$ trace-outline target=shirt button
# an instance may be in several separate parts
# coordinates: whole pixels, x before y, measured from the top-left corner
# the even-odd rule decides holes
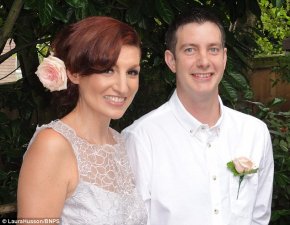
[[[217,214],[219,213],[219,210],[218,209],[214,209],[214,213]]]
[[[212,179],[215,181],[217,178],[215,175],[211,177],[213,178]]]

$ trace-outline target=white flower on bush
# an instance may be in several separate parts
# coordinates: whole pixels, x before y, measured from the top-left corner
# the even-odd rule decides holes
[[[237,195],[237,199],[238,199],[241,182],[242,182],[245,175],[256,173],[258,170],[258,169],[253,162],[249,159],[245,157],[238,157],[227,163],[227,165],[228,169],[232,172],[234,176],[239,176],[239,183]]]
[[[64,62],[58,58],[53,56],[54,55],[50,55],[49,57],[43,59],[43,60],[37,69],[36,74],[43,85],[45,87],[51,91],[58,91],[63,90],[67,88],[67,81],[66,68]]]

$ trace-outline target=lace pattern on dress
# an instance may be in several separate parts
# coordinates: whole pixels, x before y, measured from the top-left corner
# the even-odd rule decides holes
[[[130,168],[122,137],[117,131],[110,129],[116,142],[115,146],[110,144],[100,145],[90,144],[85,140],[77,136],[74,130],[60,120],[50,122],[52,123],[38,127],[36,133],[45,128],[51,128],[64,136],[71,144],[77,160],[79,173],[79,182],[73,195],[66,200],[61,219],[62,224],[77,224],[112,225],[145,225],[147,222],[146,210],[143,202],[137,192],[134,184],[133,175]]]

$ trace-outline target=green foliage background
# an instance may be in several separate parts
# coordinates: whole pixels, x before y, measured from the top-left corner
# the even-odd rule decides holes
[[[285,38],[290,37],[290,17],[289,13],[290,9],[290,1],[274,1],[274,2],[266,0],[259,0],[259,4],[261,8],[262,12],[261,17],[261,22],[258,27],[260,36],[257,36],[257,42],[261,48],[257,52],[258,56],[259,55],[285,54],[282,48],[282,42]]]
[[[15,0],[16,1],[24,1],[24,5],[10,35],[16,43],[16,49],[0,56],[0,63],[4,61],[8,56],[16,53],[20,63],[23,79],[11,84],[0,85],[0,204],[15,202],[18,174],[22,157],[37,124],[40,125],[58,117],[65,113],[64,109],[50,104],[51,94],[44,89],[34,74],[39,63],[39,56],[46,56],[49,44],[58,30],[67,24],[72,23],[86,17],[94,15],[108,15],[128,23],[135,27],[141,37],[142,43],[142,67],[140,79],[140,89],[134,101],[122,119],[112,122],[112,126],[119,131],[141,116],[162,104],[169,98],[174,89],[175,83],[175,77],[168,69],[163,60],[164,47],[164,34],[173,17],[188,8],[204,5],[215,10],[224,23],[227,33],[228,62],[224,77],[220,85],[220,95],[228,106],[238,109],[262,119],[268,124],[272,136],[275,160],[275,182],[273,200],[272,225],[287,225],[290,215],[290,179],[290,161],[289,150],[290,146],[289,133],[290,125],[289,112],[276,112],[271,109],[282,101],[276,100],[266,105],[252,101],[253,94],[248,82],[246,74],[250,68],[250,62],[259,47],[256,42],[257,37],[262,49],[259,53],[273,51],[265,44],[261,44],[259,38],[265,38],[269,29],[273,25],[266,26],[259,32],[247,23],[246,16],[252,13],[258,20],[261,14],[260,6],[268,1],[261,0],[259,5],[257,0],[245,0],[233,1],[219,0],[215,1],[207,0],[83,0]],[[14,1],[10,0],[0,0],[0,29],[3,29],[6,19]],[[286,31],[277,24],[280,30],[272,29],[278,33],[277,39],[281,41],[282,35],[286,35]],[[278,3],[286,7],[286,1],[271,1],[274,7]],[[283,20],[290,15],[281,12]],[[281,42],[272,48],[280,50]],[[271,8],[272,12],[276,9],[268,5],[262,9]],[[276,18],[275,14],[269,20]]]

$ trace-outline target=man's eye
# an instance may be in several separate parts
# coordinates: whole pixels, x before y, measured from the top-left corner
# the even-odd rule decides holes
[[[185,52],[190,53],[194,52],[194,49],[192,48],[187,48],[186,47]]]
[[[216,53],[214,54],[218,53],[220,49],[216,47],[212,47],[214,48],[210,48],[210,52],[212,53]]]
[[[197,48],[190,47],[189,48],[185,48],[184,50],[185,54],[190,55],[195,54],[197,50],[195,49]]]

